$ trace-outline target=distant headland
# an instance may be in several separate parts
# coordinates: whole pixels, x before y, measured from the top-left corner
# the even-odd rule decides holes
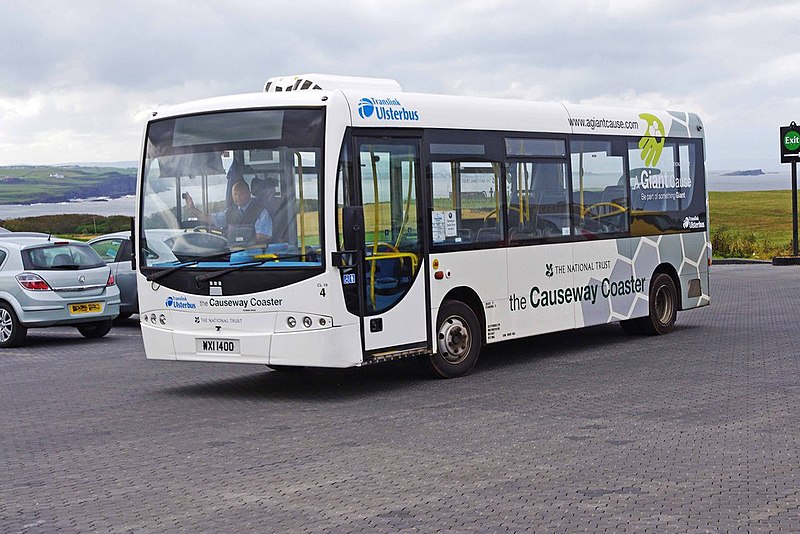
[[[136,183],[136,168],[65,166],[8,166],[0,167],[0,205],[11,204],[54,203],[77,199],[98,198],[116,198],[134,194]]]
[[[727,173],[722,174],[722,176],[759,176],[767,174],[761,169],[752,169],[748,170],[739,170]]]

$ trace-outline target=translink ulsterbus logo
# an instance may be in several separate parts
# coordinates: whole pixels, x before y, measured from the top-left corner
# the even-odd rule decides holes
[[[698,216],[686,216],[683,222],[683,229],[705,229],[705,221],[701,220]]]
[[[197,306],[193,303],[188,301],[187,297],[176,297],[168,296],[165,301],[165,305],[167,308],[184,309],[195,309]]]
[[[390,98],[382,99],[381,98],[360,98],[358,105],[358,114],[363,119],[374,117],[379,120],[386,121],[419,121],[419,114],[417,110],[410,110],[403,107],[399,100],[395,98]]]

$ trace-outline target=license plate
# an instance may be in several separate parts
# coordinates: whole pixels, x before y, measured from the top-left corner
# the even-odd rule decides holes
[[[240,341],[237,339],[204,339],[198,338],[196,341],[196,349],[197,353],[213,353],[236,354],[240,354]]]
[[[79,314],[91,313],[102,312],[103,306],[101,302],[92,302],[88,303],[70,304],[69,309],[70,313],[74,315]]]

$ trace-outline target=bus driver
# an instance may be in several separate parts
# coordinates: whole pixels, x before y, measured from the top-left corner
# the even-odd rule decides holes
[[[232,187],[232,196],[234,204],[225,210],[214,213],[205,213],[196,207],[190,194],[185,192],[183,196],[186,203],[186,209],[196,216],[202,221],[220,228],[224,228],[230,244],[237,245],[268,244],[272,238],[272,219],[263,204],[252,197],[249,185],[244,181],[237,181]]]

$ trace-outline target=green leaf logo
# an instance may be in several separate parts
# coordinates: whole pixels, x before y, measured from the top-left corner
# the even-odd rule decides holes
[[[643,113],[638,116],[647,122],[645,134],[640,140],[638,144],[641,151],[641,158],[645,165],[649,167],[657,166],[659,160],[662,152],[665,140],[665,129],[661,119],[651,114]]]

